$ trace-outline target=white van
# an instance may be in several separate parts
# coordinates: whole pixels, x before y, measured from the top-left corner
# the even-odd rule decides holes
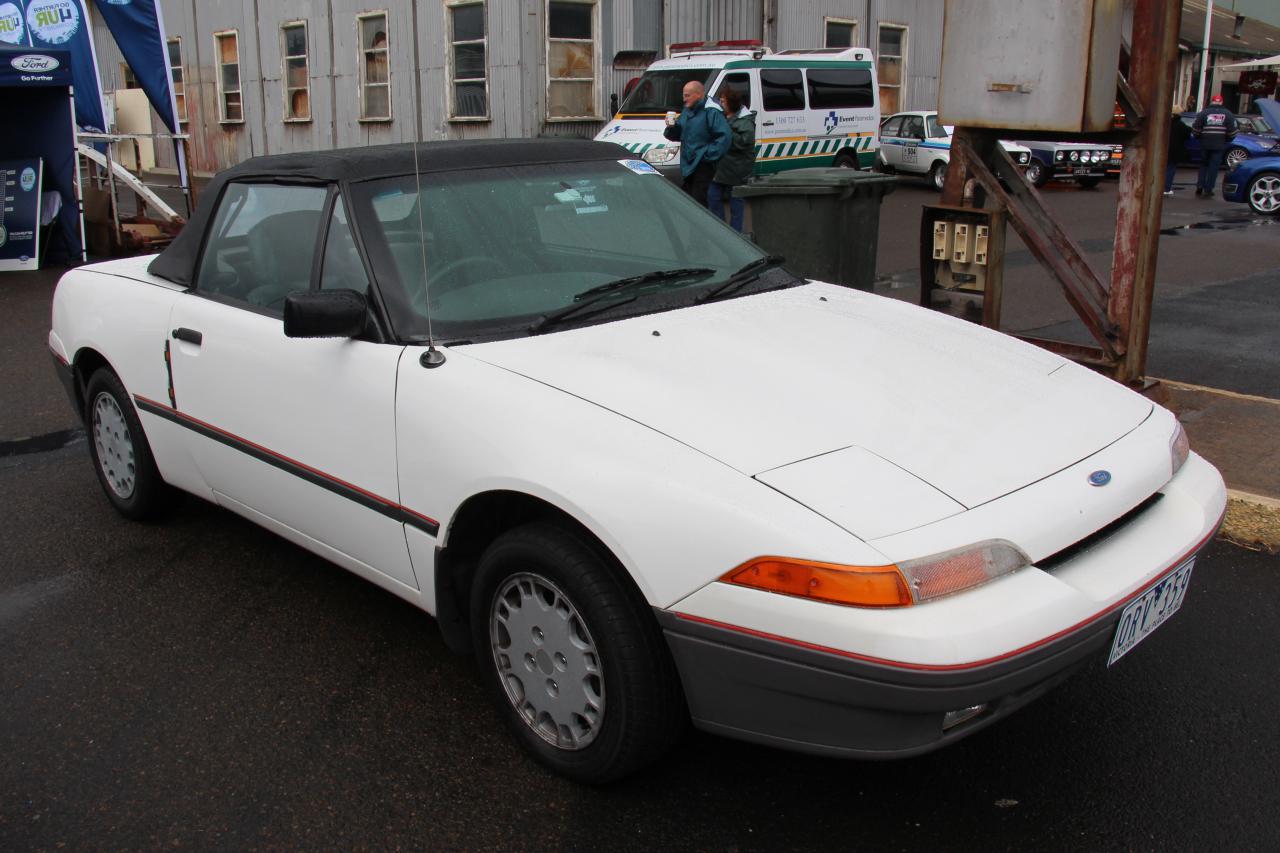
[[[664,138],[665,113],[684,109],[681,96],[684,84],[694,79],[704,84],[710,97],[715,98],[726,84],[737,89],[756,116],[756,175],[763,175],[798,167],[839,166],[868,169],[875,165],[878,148],[879,102],[877,82],[871,52],[864,48],[834,48],[772,53],[763,47],[671,45],[671,58],[653,62],[629,91],[615,116],[594,139],[617,143],[671,177],[678,176],[680,144]]]

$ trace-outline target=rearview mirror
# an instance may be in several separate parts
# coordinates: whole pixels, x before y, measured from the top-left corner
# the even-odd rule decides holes
[[[362,334],[365,329],[367,314],[367,303],[364,295],[357,291],[345,289],[298,291],[289,294],[285,299],[283,317],[284,332],[287,337],[298,338],[353,337]]]

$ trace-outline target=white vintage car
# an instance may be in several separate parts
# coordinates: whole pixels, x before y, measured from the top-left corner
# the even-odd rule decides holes
[[[155,516],[176,488],[224,506],[432,613],[452,648],[471,651],[516,737],[544,763],[575,780],[612,780],[659,756],[686,725],[795,750],[850,757],[908,756],[948,744],[1006,715],[1089,662],[1114,663],[1180,607],[1196,553],[1217,530],[1226,500],[1219,472],[1192,452],[1171,413],[1078,365],[990,330],[868,293],[797,278],[617,146],[578,140],[427,144],[255,158],[216,177],[187,229],[163,255],[90,265],[67,273],[56,290],[49,347],[90,435],[91,457],[108,499],[128,518]]]
[[[940,192],[943,188],[950,157],[954,127],[939,122],[937,111],[910,111],[891,115],[882,121],[880,127],[880,144],[877,167],[880,171],[924,175],[932,186]],[[1015,142],[1001,141],[1000,145],[1009,155],[1012,161],[1021,168],[1028,168],[1032,159],[1030,149]]]

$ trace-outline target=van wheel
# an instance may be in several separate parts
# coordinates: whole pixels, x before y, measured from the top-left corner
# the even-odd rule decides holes
[[[859,168],[858,158],[854,153],[847,151],[843,151],[836,155],[833,165],[839,168],[850,168],[855,169]]]
[[[555,524],[533,523],[512,530],[497,538],[481,556],[471,596],[471,626],[481,674],[506,723],[527,751],[552,770],[575,781],[597,784],[617,779],[662,756],[684,728],[686,711],[675,667],[660,630],[645,602],[626,588],[616,572],[591,545],[569,530]]]
[[[931,185],[939,192],[943,191],[946,182],[947,164],[940,161],[933,164],[928,175],[928,179]]]

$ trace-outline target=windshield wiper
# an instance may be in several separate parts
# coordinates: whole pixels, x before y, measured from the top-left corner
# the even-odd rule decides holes
[[[633,288],[652,283],[689,278],[708,277],[717,271],[706,267],[692,267],[664,270],[658,270],[623,278],[592,287],[575,295],[574,302],[579,302],[594,296]]]
[[[769,255],[747,263],[724,282],[699,295],[696,300],[700,304],[720,297],[729,295],[746,285],[758,279],[763,272],[786,262],[784,257],[776,255]]]
[[[585,300],[573,302],[566,306],[541,316],[527,327],[527,331],[531,334],[537,334],[567,319],[571,316],[576,315],[599,302],[608,298],[613,292],[605,292]],[[631,296],[616,300],[609,301],[607,305],[602,306],[597,310],[604,310],[635,301],[637,296]]]
[[[660,282],[710,276],[716,272],[711,268],[682,268],[667,270],[659,270],[615,280],[590,288],[575,295],[570,304],[541,316],[527,327],[530,334],[537,334],[573,316],[578,315],[591,306],[612,296],[620,295],[625,291]],[[611,301],[599,310],[603,310],[634,301],[638,296]]]

